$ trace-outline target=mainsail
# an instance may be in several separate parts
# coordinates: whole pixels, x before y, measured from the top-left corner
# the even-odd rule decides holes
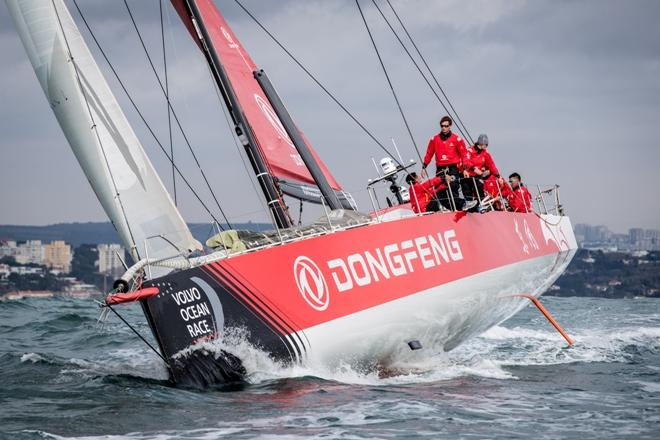
[[[211,0],[171,0],[195,41],[199,44],[201,36],[187,11],[186,3],[194,3],[199,11],[200,17],[212,41],[209,50],[214,50],[225,70],[230,84],[244,114],[255,136],[258,147],[271,175],[277,180],[280,188],[284,193],[300,199],[318,202],[320,197],[320,191],[283,125],[254,76],[257,67]],[[336,191],[341,200],[349,207],[350,195],[342,191],[341,187],[301,133],[303,139],[332,189]]]
[[[92,56],[70,14],[62,0],[6,0],[9,10],[36,74],[52,109],[74,153],[104,209],[134,259],[176,256],[177,250],[185,253],[202,247],[192,235],[154,169]]]

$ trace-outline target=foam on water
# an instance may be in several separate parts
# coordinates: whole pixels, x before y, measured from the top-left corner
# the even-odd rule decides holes
[[[334,369],[318,365],[289,365],[276,362],[266,353],[248,343],[243,335],[235,335],[219,343],[205,343],[198,347],[213,351],[227,350],[239,357],[248,372],[248,383],[257,384],[274,380],[290,378],[313,377],[341,383],[361,385],[397,385],[434,382],[470,376],[498,379],[516,379],[515,375],[505,369],[509,366],[537,366],[587,362],[628,362],[635,354],[635,348],[639,349],[660,351],[660,327],[624,327],[615,332],[604,329],[583,329],[573,334],[576,343],[569,348],[564,340],[553,328],[537,329],[525,327],[513,327],[495,326],[480,336],[475,338],[449,353],[424,349],[416,352],[413,358],[395,359],[388,366],[384,377],[381,371],[364,371],[344,362]]]
[[[20,359],[21,362],[31,362],[33,363],[42,362],[46,360],[41,356],[35,353],[27,353],[23,355],[22,355]]]
[[[551,328],[540,330],[520,327],[508,328],[497,325],[455,351],[462,353],[481,353],[481,356],[487,357],[504,366],[546,365],[563,364],[577,362],[628,362],[635,353],[630,348],[656,351],[660,350],[660,327],[622,327],[615,331],[605,328],[580,329],[571,335],[576,343],[569,348],[563,338]]]
[[[434,382],[453,379],[464,376],[478,376],[501,379],[512,378],[512,375],[490,360],[477,357],[455,360],[446,353],[421,350],[413,359],[399,362],[395,360],[388,365],[386,371],[364,370],[344,362],[333,368],[327,366],[314,364],[286,364],[274,360],[265,352],[249,343],[242,332],[226,335],[221,342],[204,342],[193,348],[207,350],[219,355],[222,350],[226,350],[240,358],[248,373],[247,381],[255,385],[275,380],[310,377],[341,383],[357,385],[397,385]],[[185,355],[187,350],[179,354]]]

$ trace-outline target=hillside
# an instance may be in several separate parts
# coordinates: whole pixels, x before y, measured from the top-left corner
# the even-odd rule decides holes
[[[559,296],[584,296],[613,298],[648,297],[655,297],[660,298],[660,251],[634,253],[592,251],[580,249],[565,272],[546,295]]]
[[[0,225],[0,240],[5,238],[18,241],[37,240],[48,242],[55,240],[63,240],[68,243],[74,248],[82,244],[119,243],[119,238],[112,224],[108,222],[89,222],[85,223],[64,223],[42,226]],[[193,234],[199,241],[204,242],[212,232],[212,225],[203,223],[191,223],[189,226]],[[246,229],[259,231],[272,228],[271,224],[251,223],[233,224],[235,229]]]

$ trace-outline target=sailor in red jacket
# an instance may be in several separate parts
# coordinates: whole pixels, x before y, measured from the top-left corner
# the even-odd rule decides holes
[[[448,188],[441,178],[437,177],[432,178],[425,181],[413,171],[406,177],[406,181],[410,187],[410,202],[414,212],[418,213],[437,211],[441,210],[438,198],[438,191]]]
[[[440,121],[441,132],[430,139],[425,157],[423,163],[423,169],[422,176],[425,176],[425,170],[434,156],[436,164],[436,176],[446,179],[449,177],[449,188],[442,190],[440,194],[440,203],[446,208],[452,210],[454,209],[459,210],[463,209],[464,201],[459,195],[459,191],[461,172],[465,164],[469,158],[468,151],[463,140],[451,131],[452,121],[449,116],[444,116]]]
[[[463,194],[468,199],[474,200],[478,199],[483,200],[485,196],[485,191],[484,187],[486,183],[490,190],[495,189],[495,194],[488,193],[494,197],[497,197],[497,178],[499,178],[499,172],[488,150],[488,136],[485,134],[480,134],[472,152],[468,154],[468,159],[463,174],[464,179],[461,181]]]
[[[507,201],[510,211],[526,213],[527,212],[533,212],[531,195],[525,186],[521,183],[521,176],[517,173],[512,173],[509,177],[510,186],[505,183],[502,186],[502,195]]]

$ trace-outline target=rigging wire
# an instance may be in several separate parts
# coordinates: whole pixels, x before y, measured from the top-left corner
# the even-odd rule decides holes
[[[117,186],[116,181],[108,160],[106,152],[97,129],[97,127],[89,102],[87,94],[83,86],[80,73],[77,65],[74,59],[57,7],[54,0],[51,1],[58,23],[59,27],[65,42],[68,56],[72,64],[80,92],[84,98],[86,107],[89,115],[93,130],[96,136],[100,148],[110,177],[117,202],[118,203],[133,246],[130,251],[135,253],[133,257],[140,257],[133,233]]]
[[[471,136],[467,128],[452,104],[451,101],[440,84],[423,55],[408,30],[399,16],[397,12],[391,3],[390,0],[386,0],[387,4],[389,5],[397,20],[401,26],[408,38],[411,42],[417,53],[427,69],[438,88],[446,100],[456,117],[457,121],[463,128],[467,136],[471,143],[475,143]],[[450,112],[447,110],[449,114]]]
[[[157,71],[142,37],[127,0],[124,0],[124,4],[126,8],[134,28],[138,36],[139,40],[158,83],[167,100],[168,107],[172,112],[187,146],[205,182],[207,187],[227,225],[231,228],[231,225],[220,204],[212,188],[186,135],[173,108],[168,95],[158,74]]]
[[[393,27],[390,22],[376,2],[376,0],[372,0],[372,2],[406,53],[430,89],[446,112],[453,118],[457,119],[456,128],[463,137],[471,142],[473,142],[466,129],[462,128],[459,122],[463,124],[458,115],[454,116],[442,99],[438,94],[426,75],[412,55]],[[448,103],[453,110],[450,102],[448,100]]]
[[[391,91],[399,111],[418,157],[421,163],[423,161],[418,147],[411,129],[400,102],[393,85],[386,67],[381,56],[362,9],[360,5],[359,0],[355,0],[359,12],[368,34],[371,42],[376,54]]]
[[[109,304],[105,303],[99,303],[103,307],[107,307],[111,311],[141,340],[156,354],[164,361],[166,365],[169,365],[167,359],[143,336],[121,315]]]
[[[389,156],[399,165],[403,168],[404,166],[369,130],[347,109],[345,105],[328,90],[302,63],[275,37],[239,0],[233,0],[284,52],[285,53],[316,85],[320,87],[331,100],[335,102],[346,115],[357,124],[368,137],[377,144],[377,146]]]
[[[134,109],[161,150],[175,169],[177,173],[186,185],[197,199],[208,214],[213,220],[219,223],[217,219],[189,182],[169,155],[151,127],[128,91],[121,78],[105,53],[87,21],[76,0],[72,1],[81,17],[86,28],[90,34],[101,54],[109,66],[112,72]]]
[[[159,0],[159,11],[163,59],[165,90],[165,95],[167,106],[168,134],[169,138],[170,154],[174,163],[174,155],[172,131],[171,111],[169,104],[169,81],[167,65],[167,56],[165,40],[165,29],[163,17],[163,0]],[[174,167],[172,167],[172,178],[174,203],[176,207],[178,205],[177,200],[176,173]]]

